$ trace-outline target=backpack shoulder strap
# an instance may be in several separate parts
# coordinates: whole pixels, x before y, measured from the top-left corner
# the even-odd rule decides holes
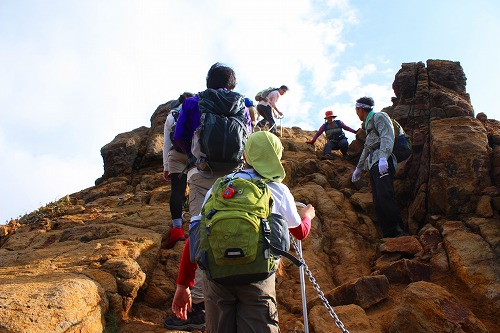
[[[286,251],[279,249],[272,245],[269,239],[267,237],[266,240],[268,242],[272,252],[275,254],[277,254],[287,258],[294,264],[298,267],[302,266],[303,264],[304,263],[290,253]]]
[[[375,117],[384,117],[388,122],[393,123],[393,120],[387,113],[383,112],[375,112],[369,122],[370,122],[373,124],[372,129],[374,130],[378,137],[380,137],[380,135],[378,131],[375,126]]]
[[[170,111],[172,112],[171,113],[173,117],[175,122],[177,122],[179,116],[179,112],[180,113],[178,109],[174,109]]]

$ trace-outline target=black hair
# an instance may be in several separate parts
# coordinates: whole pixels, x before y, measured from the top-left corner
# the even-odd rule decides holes
[[[236,77],[235,73],[233,69],[218,62],[212,65],[207,74],[206,81],[207,88],[214,89],[224,88],[229,90],[233,90],[236,85]]]
[[[189,92],[185,92],[181,94],[177,100],[179,104],[182,104],[187,98],[195,96],[194,95],[194,94]]]
[[[288,91],[289,88],[285,85],[281,85],[279,89],[281,89],[287,91]]]
[[[371,106],[370,110],[372,109],[374,105],[374,101],[372,97],[369,97],[366,96],[362,97],[357,100],[356,99],[356,103],[360,103],[365,104]]]

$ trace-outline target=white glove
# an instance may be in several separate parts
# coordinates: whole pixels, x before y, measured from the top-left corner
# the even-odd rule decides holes
[[[353,182],[353,183],[358,181],[359,179],[360,181],[361,175],[361,171],[360,169],[356,167],[352,175],[351,181]]]
[[[388,168],[389,168],[387,160],[385,157],[381,157],[379,160],[378,169],[379,169],[379,173],[380,175],[384,175],[384,174],[388,173]]]

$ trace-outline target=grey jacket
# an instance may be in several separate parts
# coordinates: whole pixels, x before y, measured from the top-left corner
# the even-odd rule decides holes
[[[395,170],[397,167],[397,162],[395,157],[392,153],[394,142],[394,129],[390,117],[384,112],[375,112],[371,118],[365,126],[365,130],[367,134],[363,150],[360,156],[357,166],[359,169],[367,171],[370,170],[373,165],[378,162],[381,157],[385,157],[388,161],[392,155],[392,161]]]

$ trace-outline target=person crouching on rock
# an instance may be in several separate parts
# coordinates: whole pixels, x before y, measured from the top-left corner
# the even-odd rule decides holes
[[[311,141],[306,141],[306,144],[313,145],[319,136],[324,132],[328,141],[325,145],[322,159],[333,159],[332,150],[340,150],[343,156],[347,157],[348,141],[343,130],[345,130],[355,134],[356,132],[355,130],[349,127],[343,122],[340,120],[335,120],[336,116],[333,111],[325,111],[325,120],[324,124],[320,127],[314,136]]]

